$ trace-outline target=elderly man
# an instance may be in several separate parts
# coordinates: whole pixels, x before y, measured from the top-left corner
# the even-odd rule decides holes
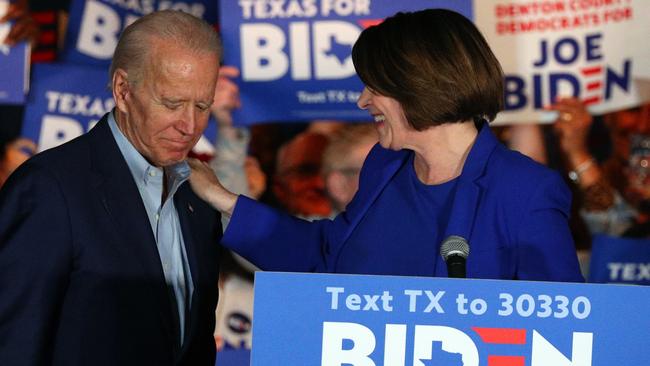
[[[206,126],[218,76],[220,48],[217,36],[208,24],[182,12],[164,11],[145,16],[125,29],[117,46],[110,71],[111,85],[116,107],[88,133],[68,143],[33,157],[14,173],[0,193],[0,365],[214,365],[215,347],[213,337],[214,311],[217,301],[218,257],[221,228],[218,214],[194,195],[186,181],[190,172],[184,160]]]
[[[371,149],[378,141],[377,129],[371,124],[365,123],[356,125],[346,125],[333,135],[323,154],[322,169],[322,174],[325,184],[325,189],[333,211],[331,214],[331,218],[344,211],[358,190],[359,174],[362,166]]]

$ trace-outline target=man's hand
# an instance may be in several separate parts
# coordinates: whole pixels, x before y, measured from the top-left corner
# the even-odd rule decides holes
[[[239,69],[232,66],[222,66],[219,71],[219,77],[216,85],[215,94],[211,110],[219,125],[232,125],[232,111],[241,106],[241,104],[238,85],[234,83],[231,79],[239,76]]]

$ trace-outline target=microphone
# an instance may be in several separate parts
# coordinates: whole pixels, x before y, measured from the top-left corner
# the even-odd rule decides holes
[[[454,235],[451,235],[443,241],[440,249],[440,253],[447,265],[448,273],[448,277],[453,278],[466,278],[466,260],[469,254],[470,250],[467,240],[462,237]]]

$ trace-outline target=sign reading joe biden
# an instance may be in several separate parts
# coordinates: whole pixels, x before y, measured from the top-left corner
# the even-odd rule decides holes
[[[393,366],[569,366],[650,365],[648,333],[650,319],[644,309],[650,298],[650,287],[518,281],[317,274],[298,274],[257,272],[255,282],[252,365]]]
[[[215,0],[73,0],[71,4],[69,22],[67,29],[63,59],[70,62],[90,64],[98,66],[108,67],[122,30],[139,18],[154,11],[169,9],[183,11],[205,20],[211,24],[215,24],[217,19],[217,5]]]
[[[436,7],[448,8],[459,12],[471,19],[472,1],[458,1],[412,0],[405,3],[387,0],[240,0],[236,1],[220,1],[221,26],[226,64],[240,67],[241,73],[239,81],[243,107],[235,116],[236,123],[243,124],[274,121],[302,121],[314,119],[365,120],[369,118],[367,112],[357,109],[356,102],[363,87],[356,75],[351,57],[351,49],[362,30],[397,12]]]

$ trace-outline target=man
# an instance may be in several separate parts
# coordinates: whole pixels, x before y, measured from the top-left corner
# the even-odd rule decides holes
[[[361,124],[344,126],[332,136],[328,145],[323,154],[322,173],[325,184],[325,189],[333,211],[331,215],[333,217],[339,213],[343,212],[358,190],[359,174],[362,166],[369,152],[378,141],[376,128],[371,124]]]
[[[279,201],[289,213],[303,217],[326,217],[330,215],[331,209],[328,198],[325,193],[325,187],[323,179],[320,173],[323,153],[329,141],[327,135],[308,131],[299,134],[280,148],[277,155],[277,162],[273,185],[273,192]]]
[[[194,195],[186,181],[190,171],[184,160],[206,126],[218,76],[220,48],[217,36],[209,25],[189,15],[174,11],[163,11],[145,16],[125,29],[118,43],[110,71],[111,87],[117,108],[101,119],[90,132],[68,143],[33,157],[14,173],[0,193],[0,365],[213,365],[215,358],[213,331],[217,293],[219,242],[221,235],[219,215]]]

